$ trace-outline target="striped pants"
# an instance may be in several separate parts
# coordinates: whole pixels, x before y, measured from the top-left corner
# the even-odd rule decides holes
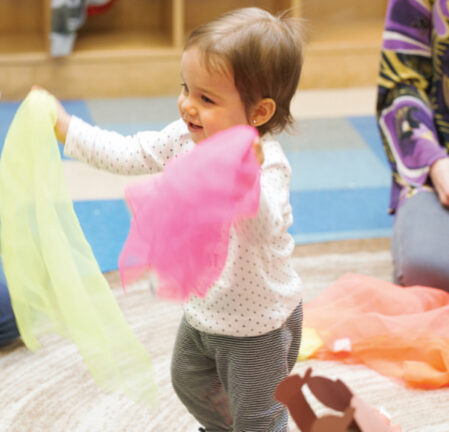
[[[273,398],[274,391],[279,382],[289,374],[295,364],[300,346],[302,325],[302,304],[300,304],[287,320],[282,327],[261,336],[249,337],[236,337],[208,334],[195,329],[183,318],[180,325],[174,350],[171,369],[173,386],[179,398],[194,417],[206,428],[207,432],[288,432],[288,410]]]

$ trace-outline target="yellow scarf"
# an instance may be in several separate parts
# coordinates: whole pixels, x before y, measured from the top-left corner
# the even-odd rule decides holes
[[[97,384],[107,391],[119,390],[138,402],[153,402],[155,390],[150,358],[127,324],[100,270],[78,222],[66,185],[54,130],[57,112],[54,98],[45,91],[33,90],[20,106],[8,131],[0,163],[0,230],[1,252],[13,308],[20,333],[26,346],[33,351],[40,348],[39,337],[48,332],[56,332],[62,336],[70,338],[77,346],[89,370]]]

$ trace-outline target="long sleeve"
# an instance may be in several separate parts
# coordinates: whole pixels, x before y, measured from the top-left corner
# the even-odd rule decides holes
[[[279,143],[269,136],[262,137],[262,142],[265,158],[261,174],[261,192],[258,212],[255,218],[243,219],[234,223],[231,229],[227,260],[221,276],[208,292],[206,298],[192,297],[184,307],[187,321],[198,330],[216,334],[242,337],[260,335],[280,327],[301,301],[301,292],[302,282],[291,263],[291,256],[294,249],[294,241],[287,229],[293,222],[292,210],[289,200],[291,169]]]
[[[145,131],[132,136],[125,136],[90,125],[77,117],[73,117],[70,123],[64,150],[65,154],[100,169],[109,171],[113,173],[127,175],[152,174],[161,171],[169,159],[181,153],[189,150],[193,145],[184,122],[180,120],[173,122],[161,131]]]
[[[390,206],[390,210],[394,212],[398,205],[404,198],[429,185],[429,168],[437,160],[448,155],[444,145],[448,136],[444,131],[449,130],[446,123],[439,112],[442,104],[438,82],[443,73],[438,45],[441,41],[435,35],[440,22],[434,22],[439,18],[433,0],[426,0],[418,2],[414,0],[390,0],[385,23],[380,71],[378,82],[377,116],[383,144],[391,166],[393,177]]]
[[[290,203],[290,189],[291,169],[287,159],[280,146],[280,144],[269,136],[268,139],[263,139],[263,147],[265,155],[265,161],[262,167],[261,178],[261,191],[259,209],[257,216],[252,219],[244,219],[235,224],[235,228],[239,235],[243,235],[249,243],[261,243],[275,239],[284,237],[288,228],[293,223],[292,209]],[[285,244],[281,242],[283,246],[279,249],[284,249]]]

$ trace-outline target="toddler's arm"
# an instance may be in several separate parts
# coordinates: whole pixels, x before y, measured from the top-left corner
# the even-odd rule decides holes
[[[261,191],[259,209],[256,217],[251,219],[243,219],[236,223],[235,227],[238,233],[245,236],[250,243],[264,242],[268,239],[282,235],[293,222],[292,209],[290,203],[290,188],[291,168],[278,142],[272,141],[265,144],[265,154],[261,153],[265,158],[262,168],[261,181]]]
[[[124,136],[115,132],[104,130],[96,126],[91,125],[72,115],[67,133],[64,153],[79,160],[87,163],[97,168],[124,175],[153,174],[161,171],[169,160],[178,154],[187,151],[193,144],[189,139],[187,127],[182,120],[175,121],[160,131],[152,131],[140,132],[131,136]]]
[[[56,98],[57,116],[55,127],[55,133],[59,141],[64,144],[64,153],[97,168],[106,170],[117,174],[132,175],[157,173],[161,171],[169,159],[189,149],[188,131],[183,121],[173,122],[161,131],[151,131],[141,132],[131,136],[124,136],[118,133],[104,130],[98,127],[93,126],[74,116],[70,115]]]

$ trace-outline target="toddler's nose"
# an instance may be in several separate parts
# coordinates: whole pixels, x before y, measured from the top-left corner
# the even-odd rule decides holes
[[[184,95],[182,93],[178,100],[178,105],[180,109],[181,110],[189,115],[192,115],[195,111],[195,106],[194,102],[190,96],[191,95]]]
[[[190,116],[194,116],[197,114],[197,110],[195,106],[191,103],[185,103],[183,107],[185,113],[186,113]]]

